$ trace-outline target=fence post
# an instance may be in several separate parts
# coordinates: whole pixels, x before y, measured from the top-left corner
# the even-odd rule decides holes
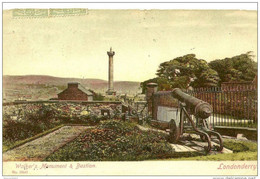
[[[146,98],[148,106],[148,114],[152,114],[153,108],[153,94],[158,91],[157,90],[158,85],[155,83],[148,83],[147,86],[146,94]]]

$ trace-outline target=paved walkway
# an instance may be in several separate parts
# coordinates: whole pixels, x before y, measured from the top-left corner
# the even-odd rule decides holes
[[[78,136],[85,130],[92,127],[86,126],[65,126],[51,133],[24,144],[18,147],[3,153],[3,161],[40,161],[42,160],[58,149],[74,139]]]
[[[200,152],[198,153],[204,152],[204,146],[207,146],[208,144],[207,142],[203,142],[201,141],[199,136],[195,134],[184,134],[182,135],[187,137],[187,135],[191,137],[193,139],[191,140],[180,139],[179,144],[170,144],[173,149],[174,149],[176,153],[180,153],[183,155],[185,155],[192,152]],[[153,128],[149,128],[139,125],[137,125],[140,130],[147,131],[152,131],[159,132],[163,133],[168,134],[166,131]],[[212,151],[208,154],[225,153],[232,153],[234,152],[226,148],[222,148],[224,149],[220,152],[216,151]],[[218,144],[213,141],[211,141],[211,144],[214,145],[218,146],[220,144]]]

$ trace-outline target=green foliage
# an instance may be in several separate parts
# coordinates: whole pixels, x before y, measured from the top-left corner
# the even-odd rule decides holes
[[[3,139],[7,141],[13,142],[18,140],[22,140],[33,136],[55,126],[55,124],[50,120],[52,119],[54,115],[54,111],[43,105],[41,106],[43,107],[36,110],[30,111],[29,110],[24,112],[26,113],[23,115],[23,119],[17,120],[12,120],[10,116],[6,115],[3,115],[4,119],[3,128]]]
[[[225,145],[226,147],[230,149],[234,152],[248,151],[250,149],[245,145],[244,145],[241,143],[229,143]]]
[[[100,93],[97,93],[93,90],[89,89],[90,93],[91,91],[93,95],[93,100],[96,101],[103,101],[105,97]]]
[[[28,105],[24,108],[17,108],[18,114],[15,115],[16,119],[12,119],[11,115],[4,112],[3,117],[3,141],[7,144],[12,144],[17,141],[23,140],[34,136],[45,131],[53,128],[56,126],[63,124],[81,124],[94,125],[98,124],[101,120],[105,120],[105,116],[99,116],[92,114],[88,113],[86,114],[82,113],[77,116],[68,111],[69,107],[64,105],[62,110],[50,105],[40,104],[42,105]]]
[[[106,116],[101,116],[93,115],[89,115],[83,123],[89,124],[90,125],[94,125],[98,124],[101,120],[106,120],[107,119]]]
[[[22,140],[32,136],[40,132],[42,132],[45,127],[46,126],[40,125],[33,125],[33,123],[30,123],[18,121],[8,120],[6,123],[5,127],[3,129],[3,140],[14,141],[18,140]]]
[[[144,123],[145,124],[150,125],[151,123],[152,118],[153,120],[152,116],[148,116],[143,119]]]
[[[36,135],[35,135],[32,137],[27,138],[23,140],[18,140],[14,141],[6,140],[3,141],[3,149],[2,149],[4,153],[6,151],[22,145],[26,143],[31,141],[48,134],[64,126],[63,124],[61,125],[60,125],[45,131]]]
[[[220,59],[215,60],[210,62],[209,65],[211,68],[218,72],[220,78],[220,82],[229,82],[234,81],[239,82],[248,81],[252,81],[255,77],[257,73],[257,63],[253,61],[252,57],[251,52],[247,52],[247,53],[236,56],[230,58]]]
[[[253,56],[251,52],[247,52],[247,53],[232,57],[231,58],[219,59],[212,61],[208,64],[205,60],[196,58],[195,54],[190,54],[175,58],[175,59],[161,63],[156,73],[157,77],[152,79],[147,80],[141,83],[142,93],[145,93],[146,89],[146,85],[151,82],[158,84],[158,90],[162,91],[165,90],[170,90],[173,88],[179,88],[186,89],[190,86],[195,88],[204,87],[214,87],[221,84],[223,82],[228,82],[235,81],[237,82],[252,81],[255,77],[257,73],[257,63],[253,61]]]
[[[195,54],[189,54],[184,56],[175,58],[175,59],[161,63],[158,69],[156,75],[159,77],[152,79],[140,83],[144,93],[146,88],[146,84],[150,82],[156,82],[158,85],[158,90],[169,90],[173,88],[180,88],[185,89],[190,86],[195,87],[210,87],[218,85],[219,78],[217,72],[209,67],[209,66],[205,60],[196,58]]]
[[[217,74],[214,70],[210,69],[210,68],[205,60],[199,59],[196,58],[195,54],[189,54],[184,56],[176,58],[167,62],[160,64],[159,68],[157,71],[157,76],[165,78],[170,81],[168,82],[170,83],[172,88],[178,87],[181,88],[186,88],[190,86],[195,87],[199,87],[216,86],[217,83],[219,79]]]
[[[158,158],[167,158],[173,156],[174,152],[170,145],[167,143],[167,139],[166,135],[161,134],[153,132],[144,132],[139,130],[134,123],[112,120],[110,121],[104,121],[95,129],[89,129],[83,133],[76,139],[48,157],[46,160],[49,161],[114,161],[130,161],[151,159]]]
[[[56,111],[51,108],[51,107],[43,105],[40,106],[42,107],[36,110],[31,111],[27,110],[23,112],[25,113],[22,120],[27,122],[28,123],[36,126],[40,124],[43,126],[48,128],[51,124],[52,126],[51,119],[53,119],[56,113]]]
[[[236,153],[237,152],[246,152],[244,151],[256,152],[257,150],[257,143],[252,142],[248,141],[229,140],[225,140],[224,143],[224,147],[225,147],[231,150]]]
[[[102,121],[100,125],[96,128],[101,129],[110,129],[114,131],[115,132],[124,134],[128,132],[130,132],[135,129],[135,124],[128,122],[122,123],[124,122],[120,122],[116,120],[112,120],[108,121]]]
[[[93,97],[93,100],[96,101],[104,101],[105,97],[100,93],[96,93]]]

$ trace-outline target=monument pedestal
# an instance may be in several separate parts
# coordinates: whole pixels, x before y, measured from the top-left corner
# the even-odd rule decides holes
[[[106,94],[109,95],[116,95],[116,91],[115,91],[111,89],[110,89],[106,91]]]

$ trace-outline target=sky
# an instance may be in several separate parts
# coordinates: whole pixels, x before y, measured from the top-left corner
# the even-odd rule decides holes
[[[87,10],[86,15],[60,17],[26,18],[13,18],[11,10],[4,10],[3,15],[3,75],[48,75],[60,77],[95,78],[107,80],[108,76],[108,58],[107,51],[112,47],[115,52],[114,61],[114,81],[143,81],[155,77],[156,71],[160,63],[191,53],[196,54],[197,58],[205,60],[209,62],[216,59],[221,59],[238,55],[252,50],[257,60],[257,11],[221,10]]]

